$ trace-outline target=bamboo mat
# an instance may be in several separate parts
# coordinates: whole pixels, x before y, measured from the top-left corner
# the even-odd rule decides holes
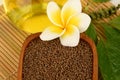
[[[28,34],[18,29],[13,25],[9,19],[5,14],[3,7],[0,7],[0,80],[16,80],[17,72],[18,65],[19,61],[19,57],[22,45],[22,44],[27,36],[28,36]]]
[[[4,10],[2,6],[0,6],[0,80],[17,80],[17,72],[19,60],[20,51],[21,51],[22,44],[26,38],[29,34],[16,28],[5,14]],[[104,4],[99,3],[95,4],[97,3],[93,3],[91,4],[93,5],[89,6],[89,10],[88,13],[92,11],[96,11],[100,9],[101,8],[109,8],[112,4],[108,2],[106,3],[102,3]],[[118,15],[120,15],[120,11],[116,13],[118,14],[116,15],[114,15],[108,18],[103,18],[105,19],[101,20],[106,22],[111,19]],[[83,7],[87,6],[90,0],[82,0],[82,3]]]

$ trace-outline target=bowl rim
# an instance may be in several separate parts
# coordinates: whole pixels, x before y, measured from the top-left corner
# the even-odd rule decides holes
[[[95,44],[92,40],[92,39],[88,37],[85,33],[81,33],[80,35],[80,39],[82,39],[86,41],[88,43],[89,43],[90,46],[92,50],[93,54],[93,77],[92,75],[93,80],[98,80],[98,59],[97,52]],[[27,37],[23,44],[20,56],[19,60],[18,71],[17,79],[20,80],[22,80],[22,66],[23,62],[24,52],[27,46],[30,42],[32,40],[38,37],[39,37],[40,33],[36,33],[34,34],[33,34]]]

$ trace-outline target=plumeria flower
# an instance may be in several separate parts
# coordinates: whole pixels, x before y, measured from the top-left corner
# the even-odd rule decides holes
[[[91,21],[91,19],[87,14],[83,13],[82,12],[82,8],[80,0],[68,0],[63,6],[61,10],[60,7],[56,4],[58,3],[53,2],[53,1],[48,3],[47,10],[47,15],[50,20],[53,24],[48,27],[42,32],[40,36],[41,40],[46,41],[52,40],[58,38],[59,36],[61,44],[64,46],[74,47],[78,45],[80,38],[80,33],[82,33],[88,29],[86,28],[88,28]]]

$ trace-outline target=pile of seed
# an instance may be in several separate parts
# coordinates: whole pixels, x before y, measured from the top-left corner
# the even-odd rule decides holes
[[[88,43],[83,40],[80,40],[80,42],[78,46],[76,47],[65,47],[61,45],[59,39],[56,39],[51,41],[45,42],[40,40],[40,38],[36,38],[30,42],[25,51],[25,53],[23,61],[22,79],[23,80],[92,80],[93,70],[93,56],[92,51]]]

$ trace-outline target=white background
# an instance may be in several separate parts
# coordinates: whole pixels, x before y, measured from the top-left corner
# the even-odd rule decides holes
[[[120,5],[120,0],[113,0],[109,1],[112,2],[116,7],[119,3]],[[3,1],[4,0],[0,0],[0,5],[2,5]]]

